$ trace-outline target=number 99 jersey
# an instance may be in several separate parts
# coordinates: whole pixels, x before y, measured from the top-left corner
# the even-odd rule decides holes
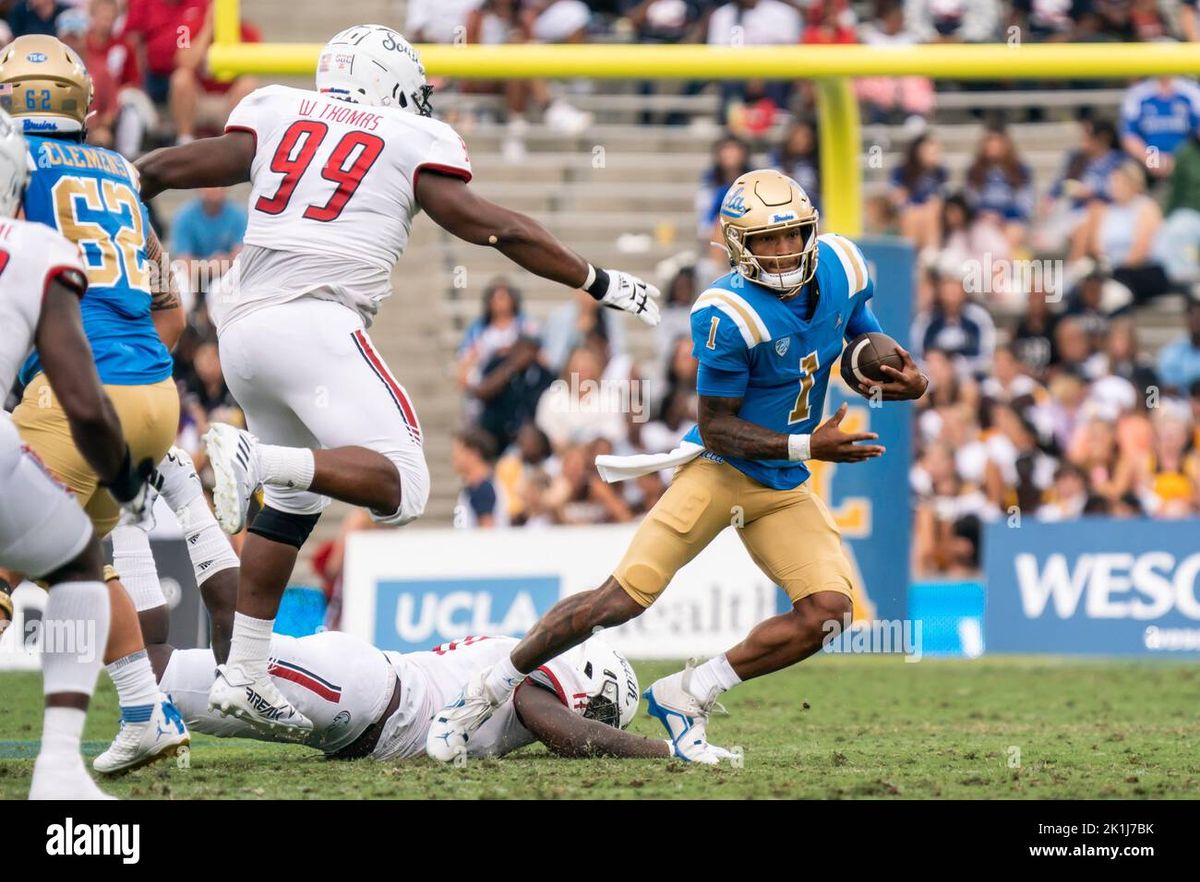
[[[471,180],[472,172],[465,144],[449,125],[396,108],[354,104],[311,91],[271,85],[253,92],[240,102],[227,121],[226,130],[252,133],[256,142],[245,244],[229,283],[237,288],[221,297],[227,307],[216,319],[222,328],[250,312],[308,294],[341,303],[359,312],[369,327],[380,301],[391,293],[391,274],[408,241],[412,221],[419,210],[415,195],[416,179],[423,169]]]
[[[101,383],[116,385],[149,385],[169,378],[172,372],[172,357],[159,338],[151,316],[151,275],[159,270],[147,260],[147,243],[151,230],[147,211],[140,198],[138,174],[130,162],[114,151],[62,139],[26,136],[36,167],[23,202],[26,219],[51,227],[81,248],[88,279],[88,292],[81,302],[84,330],[92,349]],[[26,384],[42,369],[35,351],[22,368],[21,379]]]

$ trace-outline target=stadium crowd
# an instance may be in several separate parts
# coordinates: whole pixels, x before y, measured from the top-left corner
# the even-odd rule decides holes
[[[1118,114],[1085,113],[1056,177],[1039,180],[1001,118],[988,118],[967,169],[952,175],[931,119],[937,99],[928,80],[860,80],[855,84],[867,120],[901,125],[909,135],[881,193],[867,208],[871,232],[904,236],[918,251],[917,310],[909,335],[913,352],[934,381],[931,394],[917,405],[911,487],[914,500],[914,573],[965,574],[978,569],[980,524],[1001,518],[1049,521],[1103,514],[1171,518],[1197,514],[1200,494],[1200,264],[1200,88],[1192,79],[1163,77],[1127,84]],[[458,357],[467,429],[456,438],[455,467],[464,484],[458,509],[460,526],[625,521],[652,505],[670,479],[666,474],[623,485],[605,485],[590,464],[597,453],[657,452],[675,446],[695,418],[696,393],[687,322],[689,303],[724,266],[721,252],[673,267],[659,278],[669,304],[652,365],[632,364],[619,326],[580,297],[540,329],[522,313],[519,291],[500,278],[487,287],[479,317],[467,331]],[[1012,23],[1033,40],[1152,40],[1170,37],[1166,7],[1155,3],[1013,4],[1008,11],[993,3],[874,3],[857,21],[852,4],[814,2],[801,11],[796,32],[780,24],[798,10],[763,0],[732,5],[741,15],[774,7],[780,16],[755,42],[909,42],[995,40]],[[810,96],[785,84],[751,84],[724,104],[726,127],[696,193],[697,243],[716,241],[716,213],[731,182],[764,160],[798,180],[820,205],[818,134]],[[1187,329],[1149,358],[1137,338],[1139,312],[1164,294]],[[1195,39],[1195,5],[1174,8],[1179,37]],[[961,18],[937,16],[957,7]]]
[[[1039,180],[1001,118],[989,118],[968,168],[952,175],[933,124],[938,98],[929,79],[860,78],[854,85],[868,122],[899,126],[905,134],[883,192],[866,205],[869,228],[909,238],[920,256],[911,349],[933,381],[930,394],[917,405],[911,486],[915,502],[914,566],[918,574],[967,572],[978,567],[980,523],[999,518],[1062,519],[1095,515],[1178,517],[1196,514],[1200,495],[1200,305],[1190,299],[1200,278],[1200,85],[1179,77],[1128,83],[1119,115],[1085,115],[1055,180]],[[662,495],[669,473],[609,486],[592,465],[597,454],[660,451],[674,447],[696,419],[697,394],[687,315],[694,297],[725,267],[723,254],[709,250],[719,205],[732,180],[764,160],[795,178],[821,207],[819,136],[810,89],[803,83],[749,81],[723,84],[683,83],[683,94],[719,88],[722,134],[696,193],[696,252],[663,265],[664,316],[650,363],[634,360],[623,321],[580,292],[540,324],[523,311],[520,287],[504,277],[492,280],[456,354],[464,414],[451,459],[462,486],[454,524],[464,527],[622,522],[638,517]],[[807,0],[407,0],[406,31],[415,42],[468,43],[618,41],[654,43],[896,45],[947,42],[1058,41],[1197,40],[1197,0],[908,0]],[[211,0],[0,0],[0,46],[25,33],[54,33],[81,53],[96,83],[96,107],[88,139],[135,157],[148,148],[219,131],[230,108],[257,83],[247,77],[222,85],[207,76],[203,55],[212,38]],[[210,420],[242,421],[221,375],[213,326],[201,290],[189,292],[189,326],[177,354],[176,376],[184,403],[179,442],[204,466],[200,437]],[[461,92],[503,95],[504,158],[521,162],[527,128],[537,118],[558,132],[582,133],[594,120],[570,100],[589,85],[514,81],[454,83]],[[246,213],[219,190],[202,193],[162,225],[174,258],[188,262],[232,259],[240,245]],[[1187,302],[1183,333],[1149,360],[1137,343],[1138,313],[1158,297],[1182,294]],[[335,541],[318,560],[336,579],[341,545]],[[1018,264],[1038,269],[1030,279],[979,269]],[[686,114],[645,114],[643,122],[685,123]],[[242,39],[258,40],[258,30],[246,21]],[[355,516],[342,531],[368,524]]]

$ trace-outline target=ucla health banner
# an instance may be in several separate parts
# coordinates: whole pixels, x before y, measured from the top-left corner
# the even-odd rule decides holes
[[[985,642],[988,652],[1081,653],[1111,655],[1146,654],[1167,656],[1200,651],[1200,520],[1171,521],[1087,518],[1067,523],[1046,524],[1027,521],[1018,529],[1001,522],[989,525],[984,534],[984,552],[987,587]]]
[[[440,529],[360,532],[348,536],[343,591],[342,627],[385,650],[418,651],[472,635],[522,636],[563,596],[600,586],[616,566],[636,528],[630,525],[594,527],[560,527],[477,530]],[[754,624],[774,614],[777,589],[750,560],[732,528],[721,534],[699,557],[681,570],[667,592],[643,615],[605,634],[615,647],[635,658],[677,658],[720,653],[741,639]]]

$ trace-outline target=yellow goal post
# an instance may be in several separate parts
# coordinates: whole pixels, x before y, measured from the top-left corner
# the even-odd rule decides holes
[[[914,76],[961,80],[1106,79],[1200,74],[1200,43],[1023,43],[1015,33],[1007,44],[941,44],[880,48],[852,45],[738,46],[609,44],[533,45],[417,45],[427,71],[432,75],[479,79],[546,78],[682,79],[808,79],[817,85],[823,213],[828,228],[850,236],[862,233],[861,125],[851,78],[866,76]],[[215,0],[214,39],[208,53],[209,68],[218,79],[230,79],[241,74],[302,76],[314,74],[322,43],[242,43],[240,39],[240,0]]]

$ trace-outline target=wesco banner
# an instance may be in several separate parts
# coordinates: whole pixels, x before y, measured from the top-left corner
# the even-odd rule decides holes
[[[1173,655],[1183,652],[1200,652],[1200,596],[1196,585],[1200,569],[1200,522],[1087,518],[1073,522],[1027,524],[1016,529],[1001,521],[987,526],[983,546],[987,582],[986,643],[988,652],[1010,652]]]

